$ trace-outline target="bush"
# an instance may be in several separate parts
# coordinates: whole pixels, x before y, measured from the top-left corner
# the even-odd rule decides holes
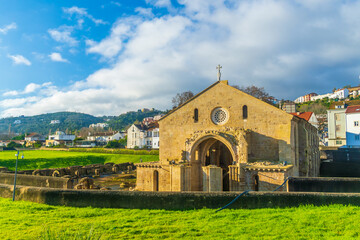
[[[119,154],[124,154],[143,155],[159,155],[159,150],[145,150],[127,149],[120,149],[102,148],[69,148],[69,151],[76,152],[85,152],[100,153]]]

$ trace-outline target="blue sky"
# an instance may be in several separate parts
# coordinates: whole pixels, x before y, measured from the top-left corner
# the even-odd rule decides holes
[[[164,109],[171,108],[171,98],[179,92],[190,90],[196,93],[216,81],[216,64],[222,64],[222,78],[229,80],[232,85],[248,86],[252,84],[264,88],[276,98],[294,99],[309,92],[328,93],[335,87],[359,84],[360,64],[360,1],[325,1],[321,0],[283,1],[267,0],[263,1],[205,0],[102,0],[55,1],[35,0],[0,0],[0,117],[37,114],[61,111],[74,111],[100,115],[117,115],[127,111],[145,107]]]

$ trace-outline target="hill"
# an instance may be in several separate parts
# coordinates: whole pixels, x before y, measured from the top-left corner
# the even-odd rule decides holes
[[[164,113],[164,112],[157,110],[146,110],[131,111],[117,116],[110,116],[96,117],[88,114],[72,112],[61,112],[44,114],[33,116],[28,116],[12,117],[0,119],[0,134],[5,134],[9,132],[9,125],[11,128],[11,132],[21,134],[35,132],[47,135],[50,130],[53,134],[57,130],[64,131],[68,130],[70,132],[76,131],[95,123],[107,122],[112,130],[119,131],[124,130],[135,121],[141,121],[147,117],[152,117]],[[50,123],[54,120],[59,120],[55,123]]]
[[[136,121],[141,121],[145,118],[149,117],[153,117],[157,115],[164,114],[165,112],[159,110],[153,109],[152,110],[148,110],[142,111],[141,110],[128,112],[115,117],[103,117],[109,119],[108,123],[110,128],[114,130],[125,130],[125,129]]]
[[[54,132],[58,129],[64,132],[67,128],[70,131],[81,129],[83,127],[88,127],[90,124],[95,123],[104,122],[103,118],[94,117],[94,116],[87,114],[72,112],[59,112],[55,113],[51,113],[32,116],[28,116],[12,117],[0,119],[0,133],[9,133],[9,127],[11,124],[11,132],[16,133],[26,133],[37,132],[43,134],[48,134],[49,131]],[[54,120],[58,120],[58,123],[50,123]]]

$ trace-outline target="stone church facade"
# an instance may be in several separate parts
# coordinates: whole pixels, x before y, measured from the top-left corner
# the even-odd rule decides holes
[[[159,121],[160,135],[160,162],[137,164],[137,191],[203,191],[208,192],[217,191],[272,190],[281,185],[288,176],[308,176],[314,177],[319,175],[320,159],[317,132],[316,128],[306,121],[251,96],[231,86],[225,81],[218,81],[182,105],[173,110]]]

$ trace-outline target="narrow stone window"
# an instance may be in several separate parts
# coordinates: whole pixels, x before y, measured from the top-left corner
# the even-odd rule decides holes
[[[244,105],[242,111],[243,109],[243,119],[247,119],[248,117],[248,110],[246,105]]]
[[[196,107],[194,110],[194,121],[195,123],[198,122],[198,110]]]
[[[159,191],[159,175],[157,170],[156,169],[153,173],[153,191]]]
[[[259,191],[259,177],[260,176],[256,175],[254,177],[254,191]]]

